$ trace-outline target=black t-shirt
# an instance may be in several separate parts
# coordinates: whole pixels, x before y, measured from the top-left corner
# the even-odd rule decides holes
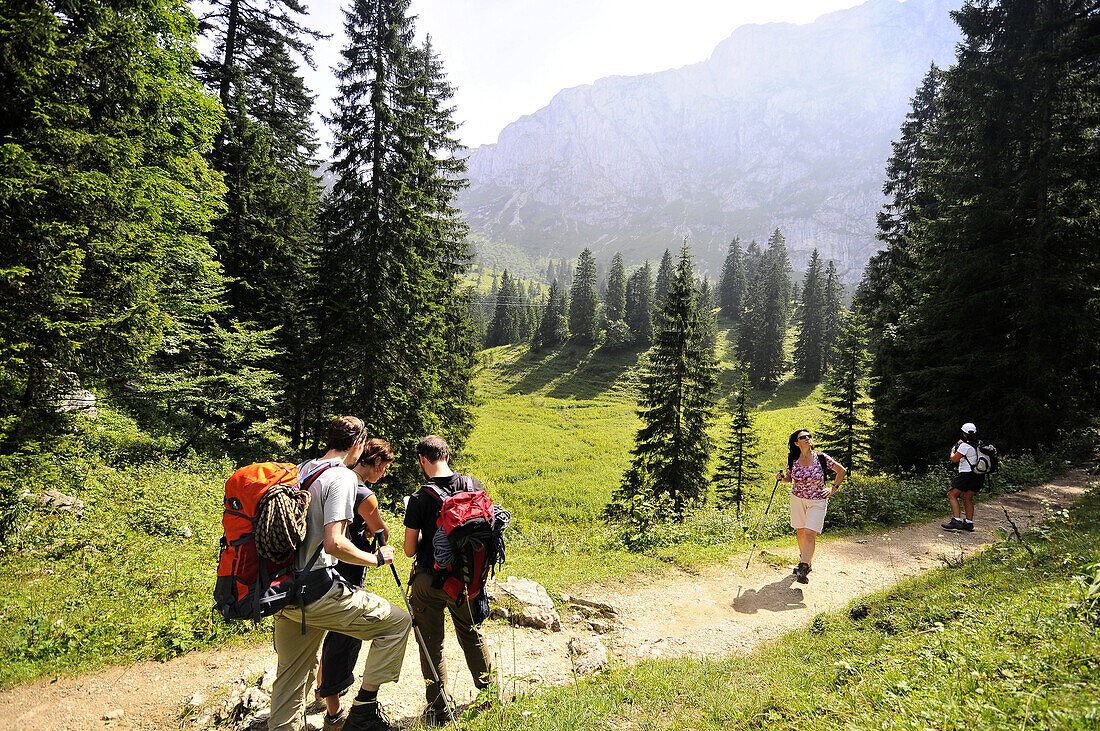
[[[433,542],[441,506],[441,499],[429,488],[421,487],[409,500],[404,521],[405,527],[421,531],[416,557],[417,571],[430,570],[433,566]],[[456,473],[450,476],[433,478],[429,480],[448,494],[452,494],[463,488],[469,491],[484,489],[478,479]],[[468,480],[469,485],[463,485],[462,480]]]
[[[374,494],[370,487],[361,482],[357,486],[355,501],[355,512],[354,517],[347,529],[347,535],[353,545],[365,552],[371,552],[371,543],[373,537],[359,511],[360,504],[369,497]],[[337,572],[347,580],[351,586],[361,587],[364,583],[366,567],[339,561],[336,565]]]

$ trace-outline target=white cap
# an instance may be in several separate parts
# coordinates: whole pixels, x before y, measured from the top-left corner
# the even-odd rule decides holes
[[[967,422],[962,425],[961,432],[971,434],[976,433],[977,429],[973,423]]]

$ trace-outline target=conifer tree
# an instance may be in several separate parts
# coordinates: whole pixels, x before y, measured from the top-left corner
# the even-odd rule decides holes
[[[566,296],[556,280],[552,282],[548,292],[546,305],[539,326],[534,335],[532,347],[536,350],[559,346],[567,340],[569,335],[568,326]]]
[[[626,285],[626,279],[625,270],[621,253],[617,251],[613,257],[607,281],[606,294],[606,319],[611,322],[624,320],[625,315]]]
[[[823,345],[824,356],[823,361],[824,372],[828,372],[832,366],[835,349],[839,342],[843,325],[844,309],[843,302],[845,287],[838,277],[834,261],[830,260],[826,272],[824,292]]]
[[[825,373],[825,338],[826,316],[825,285],[819,253],[815,247],[808,264],[801,291],[801,302],[797,312],[798,332],[794,353],[794,365],[796,377],[807,382],[819,382]]]
[[[715,489],[718,504],[723,507],[734,506],[738,520],[741,516],[741,508],[747,487],[759,480],[762,475],[760,468],[759,436],[755,426],[753,413],[748,409],[747,398],[750,387],[748,373],[741,371],[738,388],[730,402],[731,421],[730,430],[725,449],[720,452],[718,466],[712,479]]]
[[[327,388],[326,412],[362,414],[371,433],[387,435],[399,454],[407,454],[424,433],[439,433],[459,449],[471,425],[471,380],[474,346],[460,279],[469,262],[464,225],[452,201],[465,182],[465,166],[450,103],[453,93],[429,40],[417,47],[406,0],[354,0],[345,11],[347,43],[337,75],[340,82],[332,122],[335,138],[331,171],[335,181],[325,211],[326,242],[323,263],[328,281],[325,291],[324,370],[320,375]],[[410,460],[397,477],[417,479]]]
[[[583,342],[594,343],[597,333],[596,311],[598,304],[598,297],[596,289],[597,277],[595,261],[589,248],[585,248],[580,255],[569,298],[569,332]]]
[[[485,343],[486,347],[491,347],[519,342],[522,338],[520,318],[521,314],[520,297],[515,281],[505,268],[500,281],[500,287],[497,295],[493,318],[488,329]]]
[[[746,281],[750,286],[763,260],[763,251],[755,240],[752,240],[747,249],[745,255]]]
[[[748,286],[748,278],[739,237],[735,237],[731,242],[723,267],[718,287],[718,303],[723,316],[734,321],[740,321],[743,304]]]
[[[965,421],[980,419],[985,433],[1024,449],[1055,443],[1066,424],[1081,424],[1096,411],[1100,333],[1096,325],[1095,304],[1100,278],[1094,243],[1100,239],[1100,185],[1096,184],[1100,160],[1096,131],[1100,126],[1100,75],[1095,73],[1095,28],[1100,11],[1092,4],[1040,1],[1005,0],[964,6],[955,16],[964,34],[956,66],[944,73],[940,118],[929,137],[935,161],[920,184],[937,203],[915,228],[920,274],[916,309],[901,318],[896,339],[903,352],[890,411],[882,416],[884,433],[907,435],[893,461],[905,465],[934,457],[948,430]]]
[[[630,276],[627,282],[625,304],[625,317],[631,332],[641,343],[648,344],[652,334],[652,314],[653,281],[649,262],[647,260],[644,265],[635,270]]]
[[[690,250],[685,243],[663,307],[658,314],[652,350],[642,378],[638,413],[643,423],[636,436],[633,463],[612,500],[621,504],[647,492],[669,498],[673,515],[682,516],[687,507],[705,499],[706,469],[712,445],[707,429],[714,410],[714,393],[717,387],[717,365],[705,344],[706,331],[699,314]]]
[[[73,2],[62,7],[37,3],[0,3],[0,47],[0,141],[0,312],[0,452],[16,448],[27,439],[58,434],[57,396],[73,386],[69,373],[85,388],[103,384],[139,384],[154,356],[207,293],[181,289],[191,276],[219,294],[222,278],[205,235],[221,204],[224,187],[202,155],[212,142],[221,118],[216,100],[204,94],[193,73],[195,21],[183,5],[154,1],[124,7]]]
[[[834,353],[834,367],[825,385],[824,424],[819,430],[822,448],[853,473],[869,463],[869,401],[866,394],[869,355],[866,349],[867,327],[855,316],[849,316],[845,321],[840,342]]]
[[[674,275],[673,261],[670,251],[666,248],[657,270],[654,291],[653,307],[655,312],[659,311],[663,308],[664,300],[670,288],[672,279]]]
[[[777,230],[770,240],[770,244],[754,274],[748,293],[745,314],[739,331],[737,349],[739,359],[744,363],[753,383],[762,387],[774,387],[787,366],[784,346],[790,306],[789,298],[791,289],[789,277],[790,265],[782,236]]]

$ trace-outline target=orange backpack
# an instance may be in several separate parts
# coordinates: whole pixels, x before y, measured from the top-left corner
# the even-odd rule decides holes
[[[265,462],[248,465],[237,470],[226,481],[223,520],[224,535],[220,542],[221,550],[214,593],[215,608],[226,620],[251,619],[257,622],[299,599],[298,574],[295,570],[295,552],[280,560],[261,557],[257,551],[256,522],[260,499],[272,488],[278,485],[296,486],[304,491],[326,468],[315,471],[303,485],[297,485],[298,473],[296,464]],[[320,554],[320,546],[302,573],[307,573]]]

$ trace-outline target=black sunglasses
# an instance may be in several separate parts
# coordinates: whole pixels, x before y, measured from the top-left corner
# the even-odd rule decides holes
[[[810,434],[804,434],[797,437],[797,440],[810,439],[812,439],[812,435]]]

